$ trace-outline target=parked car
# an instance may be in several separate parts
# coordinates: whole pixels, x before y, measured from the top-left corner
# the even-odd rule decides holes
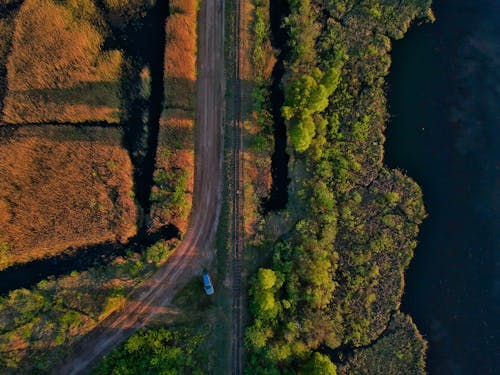
[[[203,281],[205,293],[208,295],[213,295],[214,293],[214,289],[209,275],[207,271],[205,269],[203,272]]]

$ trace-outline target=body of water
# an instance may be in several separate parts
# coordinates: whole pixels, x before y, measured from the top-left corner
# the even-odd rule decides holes
[[[428,217],[422,226],[414,259],[406,275],[406,286],[401,309],[410,314],[429,342],[428,359],[428,371],[430,375],[465,374],[500,374],[498,363],[499,310],[500,280],[498,276],[499,252],[499,202],[500,120],[500,52],[500,2],[493,0],[436,0],[433,7],[437,19],[434,24],[414,25],[404,39],[393,44],[393,62],[388,81],[388,101],[391,118],[386,135],[386,162],[389,166],[403,169],[420,184],[423,190]]]

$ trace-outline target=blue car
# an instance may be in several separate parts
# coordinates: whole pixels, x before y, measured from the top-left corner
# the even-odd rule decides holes
[[[204,271],[203,274],[203,279],[204,289],[207,295],[213,295],[214,293],[214,289],[209,275],[207,271]]]

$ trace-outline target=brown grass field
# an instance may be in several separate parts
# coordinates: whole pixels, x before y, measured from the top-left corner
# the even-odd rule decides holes
[[[11,12],[5,12],[5,14],[0,14],[0,80],[0,118],[2,113],[3,103],[3,99],[5,95],[7,86],[6,74],[7,64],[7,59],[11,48],[11,44],[14,26],[14,18],[12,10]]]
[[[133,193],[132,166],[127,152],[121,145],[121,130],[89,127],[81,128],[47,125],[38,127],[6,128],[0,131],[0,233],[0,244],[3,250],[0,255],[0,269],[15,263],[26,262],[33,259],[56,254],[67,248],[113,240],[125,241],[136,233],[136,210]]]
[[[160,122],[160,128],[155,175],[155,185],[152,191],[152,199],[151,215],[155,228],[168,224],[175,224],[182,234],[186,231],[192,204],[192,198],[194,175],[194,114],[196,71],[197,31],[197,0],[170,0],[171,14],[166,22],[165,79],[165,107]]]
[[[197,0],[171,0],[170,3],[171,14],[166,21],[166,40],[165,63],[165,99],[167,108],[179,108],[190,111],[194,110],[195,93],[196,71],[197,31]]]
[[[106,34],[103,19],[92,1],[85,0],[63,3],[50,0],[25,0],[16,17],[11,51],[7,63],[7,93],[4,103],[2,121],[6,123],[32,123],[104,121],[114,123],[119,121],[120,111],[120,77],[123,60],[121,52],[114,50],[102,51]]]

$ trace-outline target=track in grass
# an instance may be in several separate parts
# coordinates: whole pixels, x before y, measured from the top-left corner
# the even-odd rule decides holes
[[[232,375],[239,375],[243,373],[242,355],[243,349],[243,340],[242,311],[243,303],[241,283],[241,265],[244,242],[243,236],[244,232],[243,204],[244,200],[243,157],[242,130],[241,93],[241,74],[240,70],[241,48],[241,0],[234,0],[235,24],[234,53],[235,60],[234,62],[233,83],[233,108],[234,112],[233,123],[233,158],[232,163],[233,173],[232,248],[232,316]]]

